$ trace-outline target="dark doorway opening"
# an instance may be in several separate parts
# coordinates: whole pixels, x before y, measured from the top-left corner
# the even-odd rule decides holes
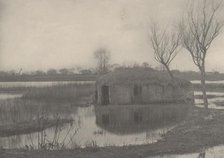
[[[109,86],[104,86],[106,85],[102,86],[102,105],[108,105],[109,103]]]
[[[134,85],[133,93],[134,95],[134,100],[133,98],[134,103],[141,103],[142,101],[142,87],[139,85]]]
[[[109,125],[110,121],[109,116],[108,114],[103,114],[102,117],[102,124],[105,125]]]
[[[134,112],[134,122],[137,124],[142,122],[143,118],[142,117],[142,113],[140,112],[136,112],[138,111]]]
[[[98,91],[95,91],[95,101],[97,104],[98,100]]]

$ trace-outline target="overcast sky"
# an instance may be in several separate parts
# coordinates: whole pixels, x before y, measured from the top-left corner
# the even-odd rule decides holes
[[[139,62],[147,62],[151,65],[156,66],[157,64],[153,58],[153,52],[149,44],[148,36],[150,21],[152,20],[160,22],[165,28],[167,24],[175,22],[182,14],[186,6],[188,0],[0,0],[0,70],[18,69],[31,70],[68,67],[72,67],[79,65],[86,67],[94,66],[95,62],[93,56],[93,52],[100,47],[105,47],[111,51],[112,62],[120,64]],[[217,38],[212,47],[207,58],[208,70],[215,70],[224,71],[224,34]],[[184,70],[195,70],[196,68],[193,64],[190,57],[187,52],[183,51],[173,63],[172,68]]]

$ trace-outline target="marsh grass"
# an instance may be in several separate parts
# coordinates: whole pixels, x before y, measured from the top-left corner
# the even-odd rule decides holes
[[[3,101],[0,101],[0,136],[8,136],[12,135],[23,134],[31,132],[40,131],[47,128],[55,126],[58,124],[61,125],[67,123],[72,122],[72,117],[76,112],[77,108],[71,108],[71,104],[49,103],[39,102],[37,101],[24,99],[22,98],[19,98],[15,99],[11,99]]]
[[[70,104],[50,103],[38,102],[38,101],[23,99],[25,98],[18,98],[14,99],[10,99],[2,101],[0,101],[0,124],[14,124],[20,122],[32,121],[40,117],[45,117],[52,118],[57,115],[64,116],[68,117],[72,112],[75,112],[75,110],[73,107],[73,111],[70,110]]]
[[[77,111],[77,106],[84,105],[91,102],[91,96],[94,90],[94,84],[64,84],[62,85],[56,85],[45,87],[22,87],[16,88],[13,87],[9,88],[9,91],[19,91],[22,93],[22,97],[18,98],[3,100],[0,101],[0,136],[9,136],[13,135],[24,134],[32,132],[39,132],[38,137],[41,137],[38,140],[38,148],[42,149],[51,148],[62,148],[64,147],[63,143],[58,143],[57,139],[55,139],[51,142],[46,142],[45,139],[44,129],[52,127],[55,127],[55,135],[59,134],[59,125],[60,127],[64,124],[73,122],[73,117]]]
[[[86,101],[85,100],[91,101],[92,94],[94,94],[94,84],[79,84],[81,85],[73,84],[66,84],[64,85],[57,85],[49,87],[35,87],[27,89],[23,96],[24,99],[28,99],[41,101],[52,102],[64,102],[71,103],[75,104],[76,103],[78,104],[83,101],[82,100]]]

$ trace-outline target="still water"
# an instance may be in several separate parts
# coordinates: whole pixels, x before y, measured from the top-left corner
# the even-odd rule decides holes
[[[224,80],[220,80],[218,81],[206,81],[207,84],[224,84]],[[202,82],[199,80],[192,80],[191,83],[194,84],[200,84]]]
[[[208,96],[212,96],[213,97],[208,97],[208,98],[209,108],[214,109],[224,109],[224,92],[207,92],[207,94]],[[195,91],[194,94],[196,96],[201,96],[201,98],[195,98],[195,106],[203,108],[204,107],[203,105],[202,92]]]
[[[18,98],[22,97],[22,94],[18,94],[4,93],[0,93],[0,100],[4,100],[9,99]]]
[[[139,106],[135,107],[129,106],[119,106],[107,109],[108,108],[96,108],[93,106],[89,107],[81,107],[77,109],[72,109],[77,112],[69,115],[75,120],[72,124],[67,124],[59,128],[51,128],[47,129],[40,133],[33,133],[0,138],[0,146],[4,148],[23,148],[26,146],[31,146],[37,148],[39,142],[38,138],[41,134],[44,135],[44,139],[45,143],[49,143],[53,141],[57,141],[57,143],[62,144],[67,148],[84,147],[97,145],[98,146],[120,146],[129,145],[146,144],[153,143],[161,139],[161,136],[171,129],[175,123],[166,125],[167,122],[162,122],[161,127],[157,121],[154,127],[152,122],[150,125],[150,120],[148,106]],[[116,119],[122,117],[125,119],[123,120]],[[139,111],[147,111],[143,113],[139,113]],[[73,111],[70,108],[69,111]],[[110,116],[107,118],[105,117]]]
[[[27,87],[48,87],[57,85],[74,84],[93,84],[96,82],[94,81],[46,81],[42,82],[44,81],[38,82],[24,82],[20,81],[22,82],[0,82],[0,88],[10,88]]]
[[[224,92],[221,92],[217,91],[217,93],[215,87],[214,89],[211,93],[211,91],[207,91],[207,93],[206,93],[208,97],[209,108],[214,109],[224,109]],[[194,92],[195,100],[195,106],[203,108],[203,104],[202,93],[201,91],[196,91]],[[217,84],[221,86],[222,85],[224,85],[224,80],[219,80],[221,81],[206,81],[206,84]],[[198,80],[193,80],[195,81],[191,81],[191,83],[196,84],[200,84],[200,81]]]

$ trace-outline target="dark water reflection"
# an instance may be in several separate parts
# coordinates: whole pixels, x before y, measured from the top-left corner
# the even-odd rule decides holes
[[[144,132],[147,132],[146,135],[150,133],[150,131],[151,131],[162,128],[168,127],[174,124],[179,120],[180,120],[183,115],[182,114],[186,106],[178,105],[183,110],[176,108],[176,105],[172,106],[173,105],[135,105],[119,106],[113,105],[115,106],[97,107],[95,108],[96,120],[96,124],[102,128],[112,133],[114,133],[120,135],[132,134]],[[170,110],[172,109],[173,111]]]
[[[19,135],[1,138],[0,139],[0,147],[7,148],[22,148],[27,147],[38,148],[38,142],[40,142],[40,137],[43,139],[45,144],[49,144],[53,142],[57,142],[58,147],[74,148],[76,147],[99,146],[117,146],[132,145],[153,143],[161,139],[161,136],[171,129],[183,114],[175,112],[175,115],[171,115],[171,113],[168,109],[168,106],[166,107],[159,114],[160,105],[152,107],[150,106],[120,106],[96,107],[92,106],[88,107],[81,107],[77,108],[71,107],[66,107],[68,113],[64,112],[62,116],[72,117],[75,121],[71,124],[67,124],[59,128],[50,128],[38,133],[38,132],[23,135]],[[184,113],[187,111],[182,109]],[[73,113],[70,111],[76,111]],[[157,118],[153,117],[157,115]],[[174,109],[174,111],[178,109]],[[164,113],[166,110],[166,114]]]

